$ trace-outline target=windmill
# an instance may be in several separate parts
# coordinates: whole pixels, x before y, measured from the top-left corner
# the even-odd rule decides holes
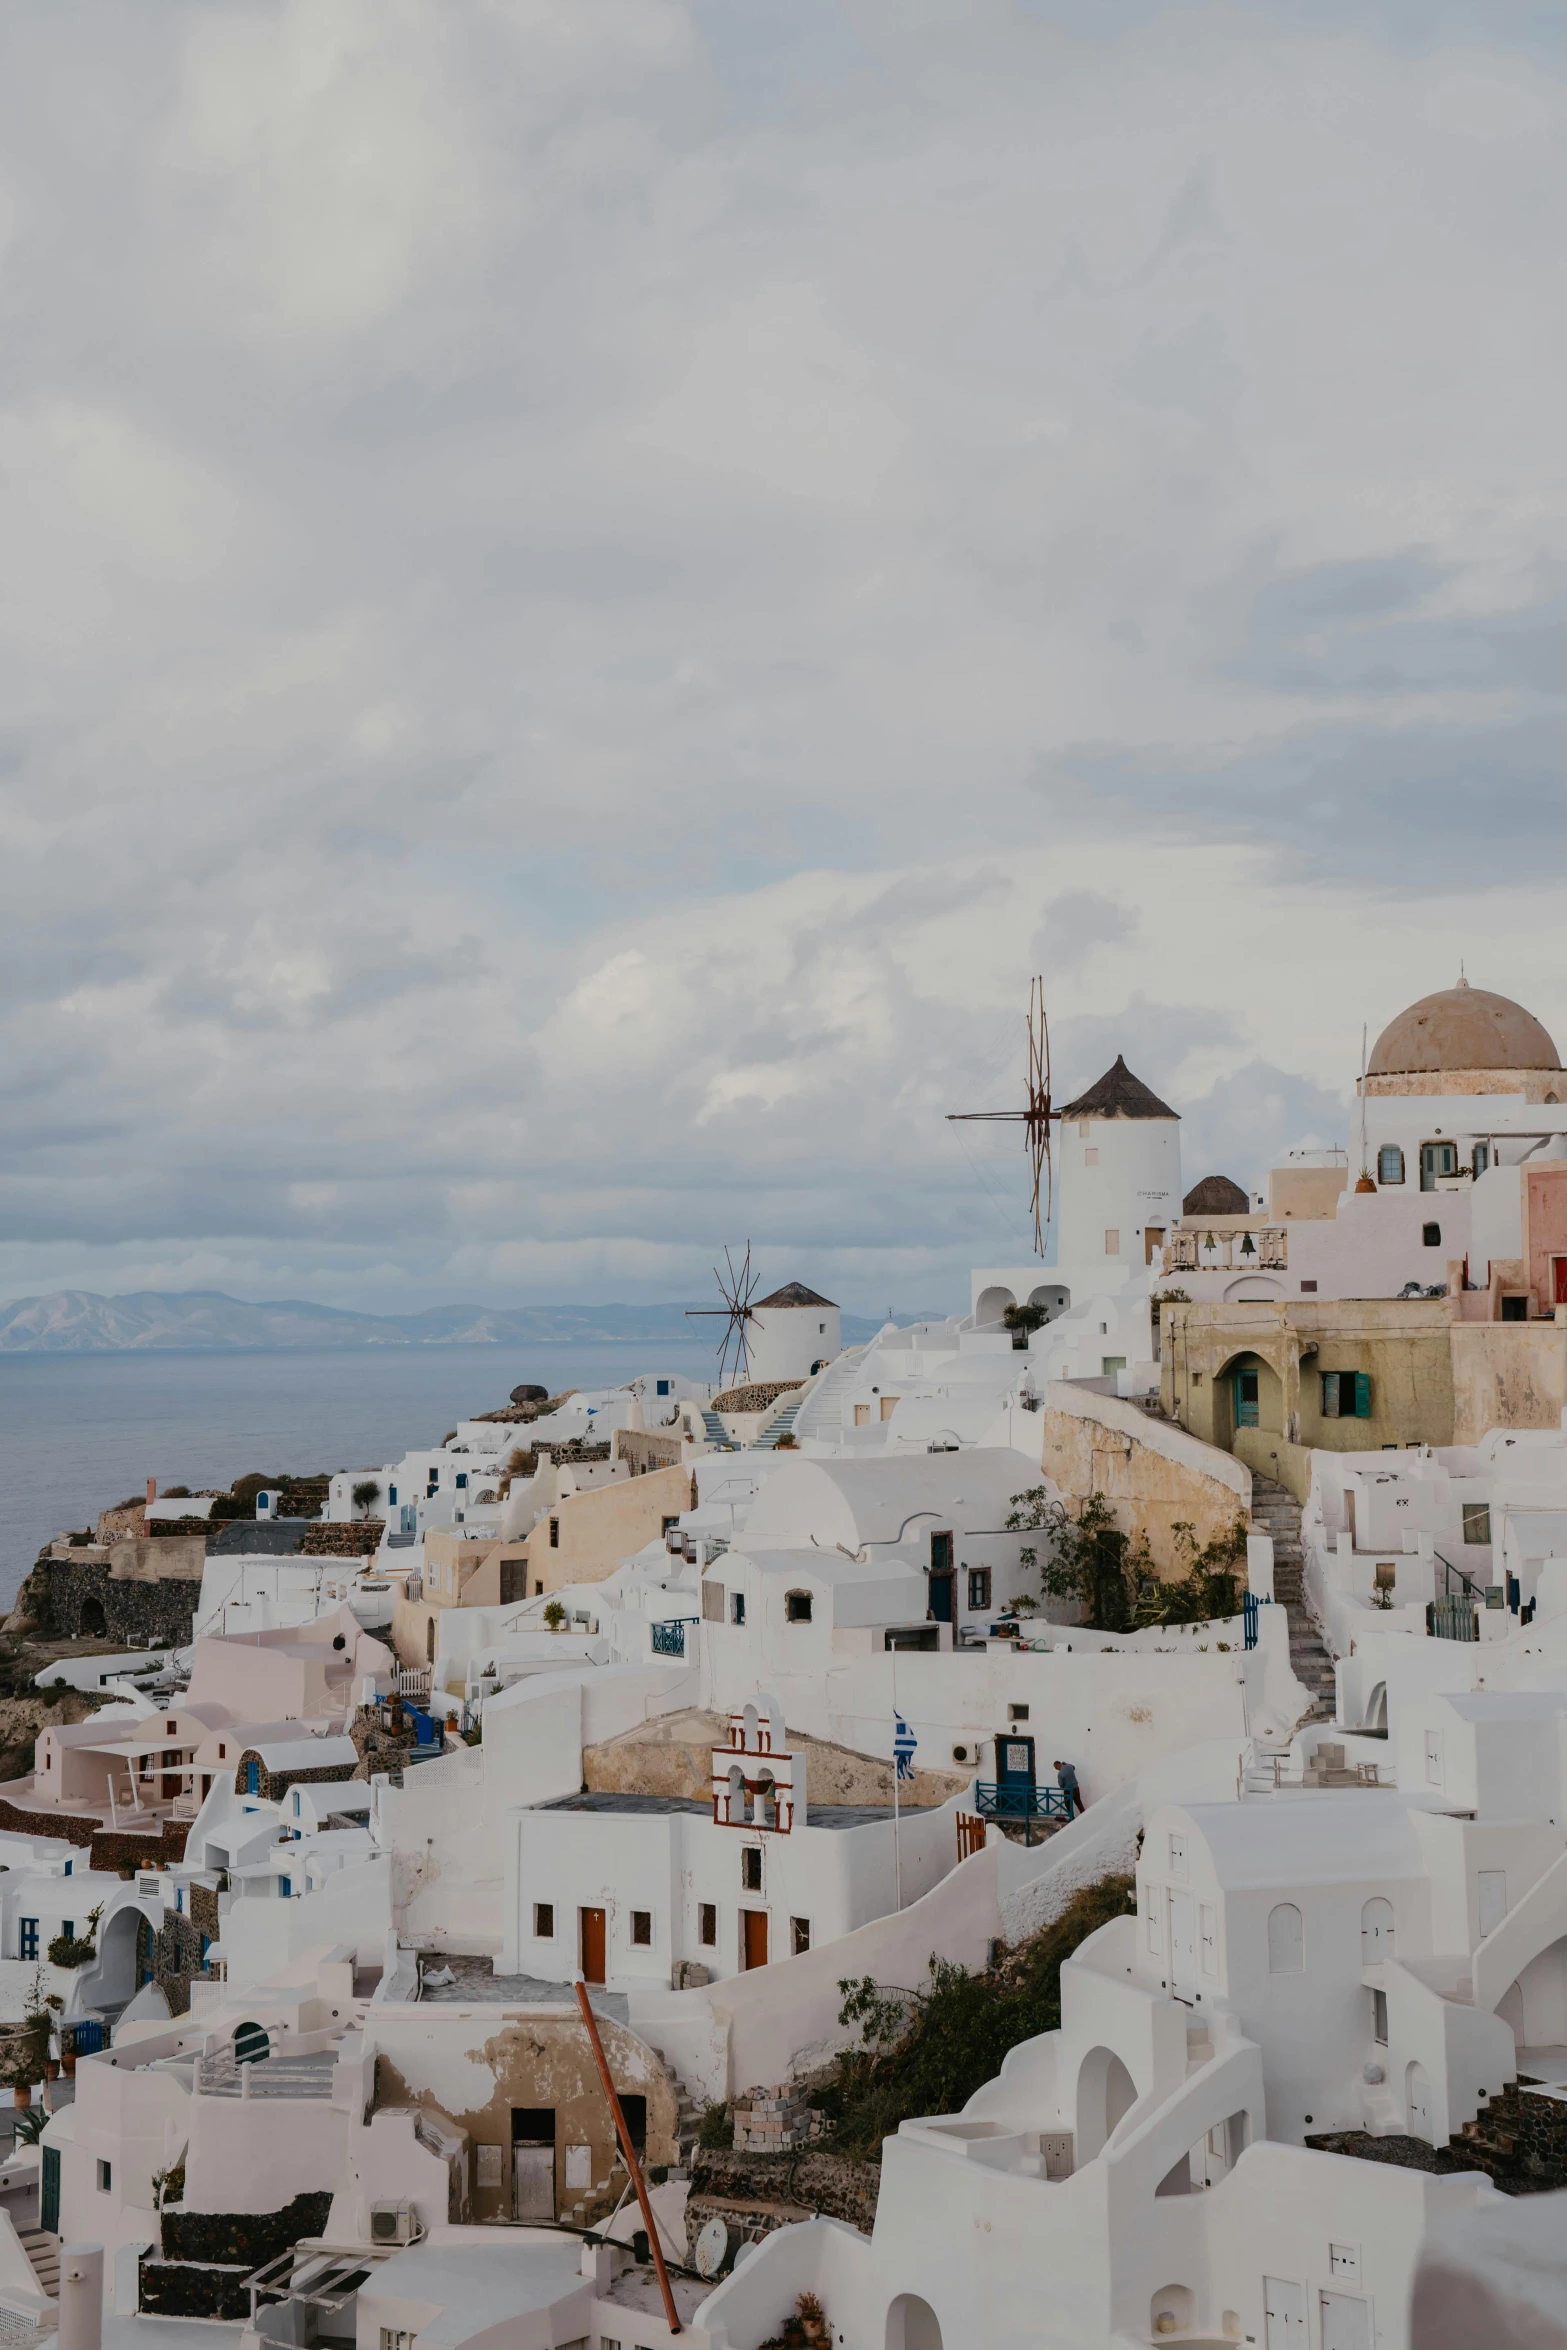
[[[1049,1123],[1060,1114],[1052,1106],[1050,1047],[1042,977],[1037,975],[1032,981],[1028,1014],[1029,1069],[1026,1106],[1018,1109],[948,1114],[948,1122],[994,1122],[1022,1124],[1024,1145],[1030,1156],[1032,1176],[1032,1200],[1036,1253],[1044,1257],[1043,1228],[1053,1213],[1053,1168]],[[1046,1194],[1042,1213],[1041,1188]]]
[[[753,1312],[751,1301],[760,1282],[751,1272],[751,1249],[747,1242],[741,1268],[736,1273],[729,1248],[725,1248],[725,1270],[714,1267],[715,1278],[724,1302],[719,1308],[687,1309],[687,1318],[722,1317],[727,1325],[721,1339],[719,1373],[720,1385],[727,1379],[730,1348],[735,1347],[735,1372],[743,1379],[748,1370],[747,1324]]]

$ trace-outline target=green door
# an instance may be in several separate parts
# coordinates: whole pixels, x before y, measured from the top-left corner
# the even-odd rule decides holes
[[[59,2231],[60,2189],[60,2154],[58,2148],[46,2144],[41,2149],[42,2157],[39,2226],[45,2232],[58,2235]]]
[[[1234,1374],[1234,1414],[1236,1428],[1259,1426],[1259,1372],[1255,1369],[1240,1369]]]

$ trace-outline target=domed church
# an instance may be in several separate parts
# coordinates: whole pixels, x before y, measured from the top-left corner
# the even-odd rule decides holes
[[[1567,1077],[1552,1038],[1540,1021],[1518,1003],[1501,995],[1473,987],[1461,976],[1456,985],[1421,999],[1394,1018],[1378,1038],[1369,1060],[1363,1088],[1366,1097],[1508,1094],[1536,1103],[1555,1103],[1567,1095]]]

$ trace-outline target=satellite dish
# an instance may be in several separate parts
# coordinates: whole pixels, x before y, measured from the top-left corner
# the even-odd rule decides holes
[[[704,2224],[697,2237],[694,2252],[694,2264],[700,2277],[709,2280],[716,2278],[724,2267],[729,2255],[729,2229],[722,2217],[714,2217]]]

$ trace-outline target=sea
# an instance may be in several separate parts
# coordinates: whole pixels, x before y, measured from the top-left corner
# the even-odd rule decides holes
[[[160,1486],[224,1487],[251,1471],[270,1476],[381,1467],[417,1444],[437,1444],[458,1419],[503,1406],[520,1382],[586,1390],[617,1385],[646,1371],[674,1372],[699,1381],[716,1375],[714,1351],[702,1343],[562,1340],[513,1349],[491,1345],[334,1350],[180,1351],[0,1355],[0,1607],[7,1609],[42,1545],[59,1532],[86,1527],[100,1510],[143,1493],[150,1474]]]

